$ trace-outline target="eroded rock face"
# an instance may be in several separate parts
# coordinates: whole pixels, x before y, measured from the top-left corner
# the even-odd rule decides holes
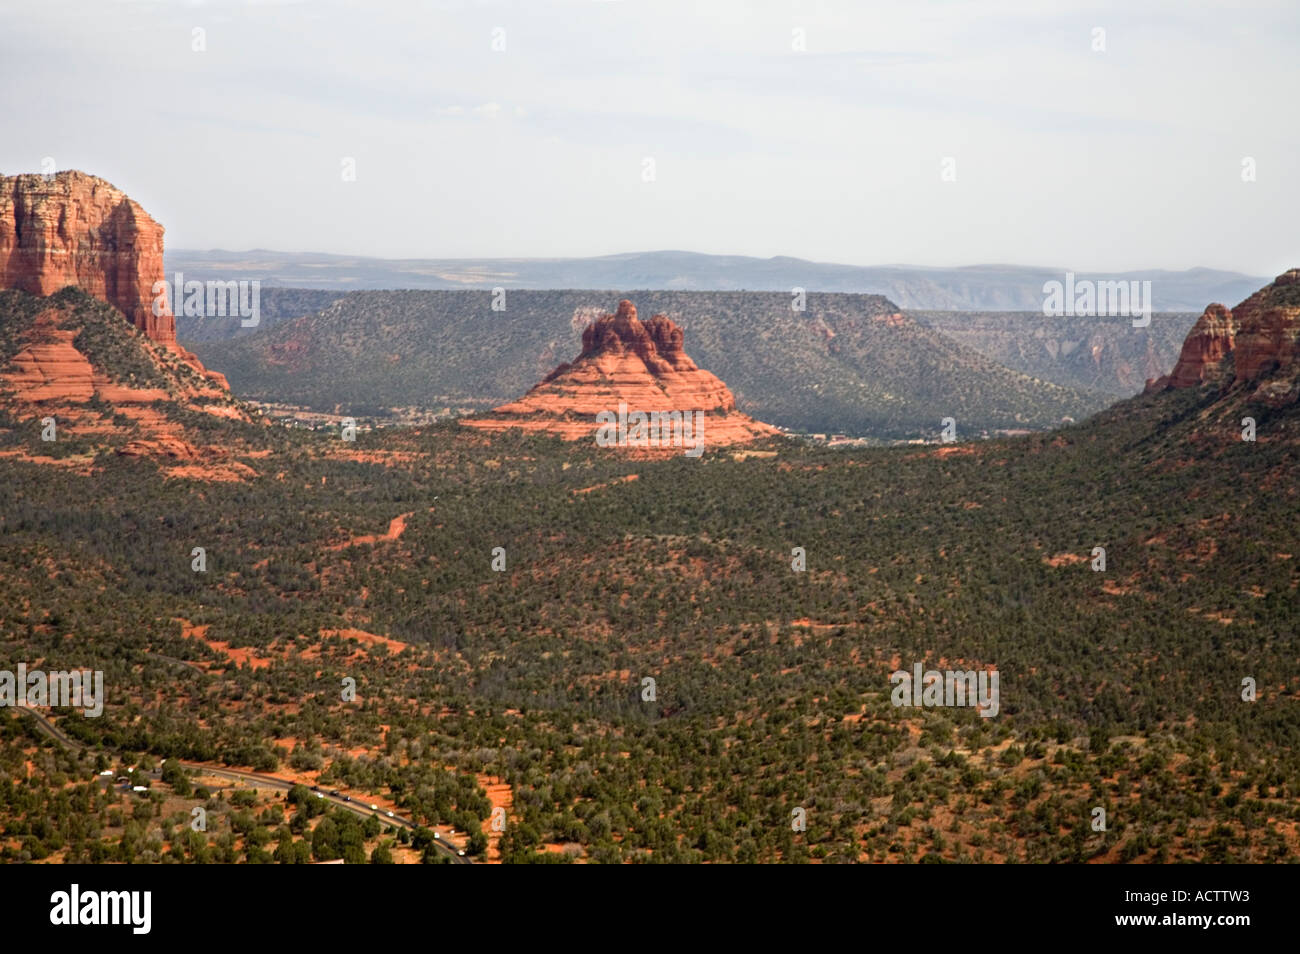
[[[1290,373],[1300,358],[1300,269],[1292,269],[1277,278],[1273,284],[1257,292],[1233,310],[1238,323],[1235,360],[1236,381],[1252,382],[1271,372]]]
[[[1211,305],[1196,323],[1185,342],[1178,361],[1171,374],[1148,383],[1147,391],[1193,387],[1209,382],[1225,389],[1241,386],[1254,389],[1254,397],[1271,404],[1290,403],[1300,394],[1300,313],[1300,269],[1293,268],[1231,310],[1219,304]]]
[[[513,427],[554,433],[570,440],[593,436],[599,426],[595,415],[601,412],[617,413],[621,404],[632,412],[703,412],[703,441],[705,446],[744,443],[779,432],[736,411],[734,397],[724,383],[711,373],[699,368],[683,350],[684,332],[672,320],[660,314],[641,322],[631,301],[622,300],[614,314],[607,314],[588,325],[583,332],[583,352],[573,361],[559,366],[523,397],[496,409],[490,417],[467,420],[465,424],[488,430],[503,430]]]
[[[40,297],[72,284],[115,306],[150,339],[168,346],[176,344],[172,314],[153,315],[153,283],[164,279],[163,228],[134,201],[105,180],[77,171],[64,171],[48,177],[37,174],[0,177],[0,288],[19,289]]]
[[[163,227],[120,190],[102,179],[73,169],[48,176],[34,174],[0,177],[0,289],[16,289],[44,297],[72,284],[113,305],[148,338],[170,350],[197,372],[225,390],[229,384],[221,373],[205,369],[196,356],[176,342],[174,317],[169,305],[154,315],[154,283],[165,280],[163,257]]]
[[[1223,305],[1215,303],[1210,305],[1198,319],[1185,340],[1178,359],[1171,373],[1148,384],[1147,390],[1194,387],[1219,377],[1223,360],[1233,351],[1237,324],[1231,311]]]

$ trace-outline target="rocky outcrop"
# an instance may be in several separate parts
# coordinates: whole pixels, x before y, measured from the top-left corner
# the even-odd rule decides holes
[[[582,353],[572,362],[560,365],[520,399],[497,408],[491,416],[464,421],[467,425],[487,430],[504,430],[514,427],[551,433],[570,439],[592,437],[599,428],[598,413],[618,414],[621,405],[630,412],[702,412],[703,441],[706,446],[743,443],[778,433],[776,429],[736,411],[734,396],[717,376],[699,368],[683,350],[684,331],[662,314],[641,322],[632,301],[621,300],[615,313],[606,315],[589,324],[582,333]]]
[[[164,345],[175,345],[174,319],[171,314],[153,315],[153,283],[164,279],[163,228],[134,201],[105,180],[77,171],[66,171],[47,176],[36,174],[0,177],[0,288],[19,289],[40,297],[72,284],[115,306],[150,339]]]
[[[174,318],[169,304],[154,315],[154,283],[165,280],[163,257],[163,227],[120,190],[104,180],[73,169],[48,176],[37,174],[0,176],[0,288],[21,290],[37,296],[47,296],[71,284],[114,306],[149,339],[167,348],[216,385],[229,389],[222,374],[205,369],[197,358],[177,343]]]
[[[10,363],[8,372],[0,376],[0,384],[11,388],[27,402],[40,403],[49,401],[82,403],[91,399],[98,383],[108,381],[103,375],[97,375],[91,364],[71,343],[78,332],[71,330],[50,329],[43,339],[29,343],[16,354]]]
[[[183,439],[172,437],[162,437],[152,440],[137,439],[128,442],[117,451],[119,456],[134,457],[166,458],[171,460],[194,461],[199,459],[200,455],[193,445]]]
[[[1234,310],[1238,325],[1235,353],[1235,381],[1252,383],[1265,375],[1279,372],[1285,374],[1293,372],[1300,357],[1300,269],[1292,269],[1277,278],[1273,284],[1254,294]]]
[[[1207,307],[1187,336],[1172,372],[1168,375],[1148,382],[1146,391],[1156,391],[1171,388],[1195,387],[1205,382],[1218,379],[1224,359],[1233,352],[1236,329],[1236,322],[1231,311],[1223,305],[1216,303]]]
[[[1231,310],[1219,304],[1211,305],[1197,322],[1185,341],[1178,361],[1171,374],[1147,383],[1148,392],[1213,384],[1225,390],[1237,387],[1252,388],[1253,397],[1271,404],[1290,403],[1300,394],[1300,317],[1300,269],[1293,268]]]

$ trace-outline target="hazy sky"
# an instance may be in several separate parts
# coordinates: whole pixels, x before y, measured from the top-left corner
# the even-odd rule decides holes
[[[1214,266],[1267,276],[1300,264],[1300,122],[1300,5],[1293,0],[879,2],[596,0],[518,3],[210,0],[0,0],[0,173],[39,172],[43,158],[102,176],[128,192],[166,227],[169,247],[323,251],[392,257],[577,256],[667,248],[866,264],[954,265],[999,262],[1100,269]],[[1257,182],[1242,182],[1243,158],[1255,159]],[[355,159],[355,181],[342,181],[343,157]],[[955,159],[955,181],[942,180],[944,157]],[[654,159],[654,182],[642,181],[646,157]],[[205,31],[206,51],[194,51],[196,27]]]

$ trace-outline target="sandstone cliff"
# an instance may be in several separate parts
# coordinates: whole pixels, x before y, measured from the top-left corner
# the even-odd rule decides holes
[[[1233,351],[1237,325],[1232,312],[1224,306],[1216,303],[1207,307],[1185,339],[1178,359],[1170,375],[1148,382],[1147,390],[1194,387],[1211,380],[1218,380],[1224,359]]]
[[[632,412],[703,412],[703,441],[706,446],[743,443],[778,433],[776,429],[736,411],[734,397],[723,382],[710,372],[698,368],[683,349],[684,333],[672,320],[660,314],[641,322],[631,301],[622,300],[615,314],[608,314],[589,324],[583,332],[583,352],[572,362],[560,365],[523,397],[495,409],[492,416],[464,421],[467,425],[489,430],[503,430],[513,427],[557,434],[569,440],[590,437],[598,430],[597,413],[618,411],[620,403]]]
[[[104,180],[73,169],[48,176],[34,174],[0,177],[0,289],[15,289],[44,297],[72,284],[113,305],[151,340],[165,347],[222,388],[228,385],[218,372],[206,371],[196,357],[176,343],[174,318],[168,307],[162,315],[154,315],[154,283],[165,279],[163,259],[163,227],[120,190]]]
[[[64,171],[48,177],[37,174],[0,177],[0,287],[19,289],[38,296],[45,296],[73,284],[113,305],[152,340],[167,345],[176,342],[172,315],[153,316],[153,282],[164,279],[163,252],[163,228],[134,201],[106,181],[78,171]]]
[[[1208,307],[1187,337],[1177,363],[1170,375],[1148,382],[1147,392],[1212,384],[1223,390],[1242,388],[1252,390],[1251,398],[1275,405],[1290,403],[1300,397],[1300,269],[1291,269],[1230,310],[1218,303]]]
[[[1277,278],[1274,283],[1251,296],[1234,310],[1238,325],[1235,350],[1235,380],[1242,382],[1253,382],[1268,374],[1279,373],[1293,373],[1300,358],[1300,269],[1292,269]]]

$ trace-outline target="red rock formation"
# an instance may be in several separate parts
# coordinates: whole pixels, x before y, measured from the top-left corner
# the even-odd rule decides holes
[[[1238,324],[1235,358],[1235,382],[1252,382],[1271,372],[1291,373],[1300,357],[1300,269],[1292,269],[1277,278],[1273,284],[1257,292],[1233,310]]]
[[[0,288],[19,289],[40,297],[72,284],[113,305],[150,339],[161,344],[220,387],[228,389],[228,382],[220,373],[206,370],[194,355],[176,343],[174,318],[169,305],[154,315],[154,283],[165,280],[163,257],[163,228],[134,201],[105,180],[74,170],[47,176],[36,174],[0,177]]]
[[[606,314],[584,329],[582,353],[572,362],[560,365],[522,398],[497,408],[490,417],[466,420],[467,425],[497,432],[513,427],[554,433],[570,440],[593,436],[598,428],[597,413],[617,413],[621,403],[631,412],[703,412],[703,443],[707,446],[742,443],[778,433],[776,429],[737,412],[733,395],[718,377],[697,367],[683,349],[684,331],[668,318],[659,314],[644,322],[638,319],[633,302],[622,300],[615,314]]]
[[[1233,352],[1236,324],[1232,312],[1223,305],[1216,303],[1209,305],[1188,334],[1171,374],[1148,383],[1147,390],[1152,391],[1174,388],[1195,387],[1218,376],[1223,359]]]
[[[72,284],[114,305],[150,339],[165,345],[175,345],[174,317],[153,315],[153,283],[164,279],[163,228],[135,202],[105,180],[77,171],[64,171],[48,177],[37,174],[0,177],[0,287],[18,289],[43,297]]]
[[[1293,268],[1231,310],[1217,303],[1208,307],[1185,340],[1179,359],[1170,375],[1148,382],[1147,391],[1194,387],[1208,382],[1226,389],[1254,384],[1266,377],[1270,379],[1256,391],[1256,396],[1271,403],[1291,401],[1299,392],[1294,379],[1300,371],[1300,269]],[[1230,370],[1224,363],[1230,355],[1232,359]]]

